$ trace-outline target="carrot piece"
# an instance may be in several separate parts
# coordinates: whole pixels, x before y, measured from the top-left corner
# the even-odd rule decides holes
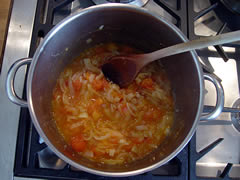
[[[87,80],[88,80],[91,74],[90,72],[86,72],[85,77]]]
[[[145,113],[143,117],[145,120],[152,120],[153,118],[154,117],[152,112],[150,111],[149,111]]]
[[[102,80],[103,81],[103,85],[104,87],[108,87],[109,83],[108,82],[104,77]]]
[[[82,136],[82,135],[78,135],[71,138],[71,145],[73,149],[77,152],[81,152],[85,150],[86,146],[86,140],[85,142]]]
[[[127,105],[125,104],[124,103],[121,107],[121,109],[123,113],[127,113],[128,111]]]
[[[123,148],[126,152],[130,152],[133,146],[133,144],[131,144],[123,146]]]
[[[68,79],[65,80],[65,85],[68,86]]]
[[[135,137],[137,138],[132,138],[132,142],[135,144],[140,144],[144,142],[144,138],[139,138]]]
[[[103,90],[104,88],[104,82],[101,80],[97,80],[95,79],[92,83],[93,88],[97,91]]]
[[[110,138],[109,141],[110,143],[114,144],[118,144],[119,142],[119,138],[118,137],[114,137],[114,136]]]
[[[82,84],[79,79],[77,79],[73,81],[73,86],[76,91],[79,91],[81,89],[82,85]]]
[[[104,153],[100,151],[97,150],[96,147],[92,147],[91,150],[94,154],[95,157],[99,157],[104,155]]]
[[[152,144],[150,143],[152,143],[152,139],[148,137],[149,138],[144,138],[144,143]]]
[[[153,82],[152,78],[148,78],[144,79],[141,83],[141,87],[152,90],[153,88]]]

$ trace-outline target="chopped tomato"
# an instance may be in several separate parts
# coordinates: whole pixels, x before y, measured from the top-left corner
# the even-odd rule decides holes
[[[148,78],[144,79],[141,83],[141,87],[152,90],[153,88],[153,80],[151,78]]]
[[[135,144],[140,144],[144,142],[144,138],[139,138],[135,137],[137,138],[132,138],[132,142]]]
[[[86,140],[85,142],[82,136],[82,135],[78,135],[71,138],[71,145],[73,149],[77,152],[81,152],[85,150],[86,146]]]
[[[73,81],[73,86],[76,91],[79,91],[81,89],[82,85],[82,84],[79,79],[77,79]]]

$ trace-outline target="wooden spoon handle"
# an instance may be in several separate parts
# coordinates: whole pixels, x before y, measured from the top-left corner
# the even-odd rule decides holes
[[[205,48],[209,46],[211,46],[229,43],[233,42],[238,41],[240,40],[240,30],[236,31],[223,34],[210,37],[206,37],[190,41],[183,43],[178,44],[155,51],[146,55],[145,57],[147,60],[146,64],[147,64],[155,60],[165,57],[173,55],[178,54],[189,51],[197,49]]]

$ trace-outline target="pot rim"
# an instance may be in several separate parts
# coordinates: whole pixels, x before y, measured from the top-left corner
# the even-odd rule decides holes
[[[78,17],[96,10],[102,10],[111,8],[114,9],[132,10],[138,12],[149,15],[165,24],[175,31],[178,36],[185,42],[188,41],[187,37],[174,25],[158,15],[148,11],[147,9],[141,8],[135,6],[124,4],[113,3],[111,4],[106,4],[93,6],[79,11],[67,17],[55,26],[46,36],[38,47],[34,54],[32,64],[31,62],[30,68],[28,73],[27,84],[27,92],[28,106],[30,110],[30,114],[34,125],[36,129],[39,134],[44,140],[44,141],[54,152],[58,156],[66,162],[83,171],[97,175],[103,176],[114,177],[123,177],[136,175],[144,173],[150,171],[159,167],[166,163],[176,156],[187,144],[189,142],[195,131],[203,109],[203,84],[204,86],[203,78],[203,74],[202,69],[198,60],[196,51],[192,51],[190,52],[193,58],[197,71],[199,79],[200,92],[199,97],[199,101],[197,113],[193,124],[191,129],[188,133],[184,140],[173,152],[160,161],[147,167],[140,169],[124,172],[118,172],[102,171],[86,167],[72,160],[63,154],[55,148],[49,140],[47,136],[46,136],[41,128],[36,116],[33,106],[31,88],[32,90],[32,83],[34,71],[36,66],[39,55],[43,52],[46,45],[51,38],[53,38],[56,33],[63,27]]]

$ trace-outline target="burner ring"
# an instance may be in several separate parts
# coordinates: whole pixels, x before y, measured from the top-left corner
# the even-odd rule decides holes
[[[115,3],[113,2],[117,3],[121,3],[126,4],[133,5],[141,7],[145,5],[149,0],[94,0],[92,1],[96,4],[104,4]]]
[[[231,113],[231,120],[233,125],[238,132],[240,132],[240,112],[236,113]],[[238,99],[234,102],[233,107],[234,108],[240,108],[240,99]]]

